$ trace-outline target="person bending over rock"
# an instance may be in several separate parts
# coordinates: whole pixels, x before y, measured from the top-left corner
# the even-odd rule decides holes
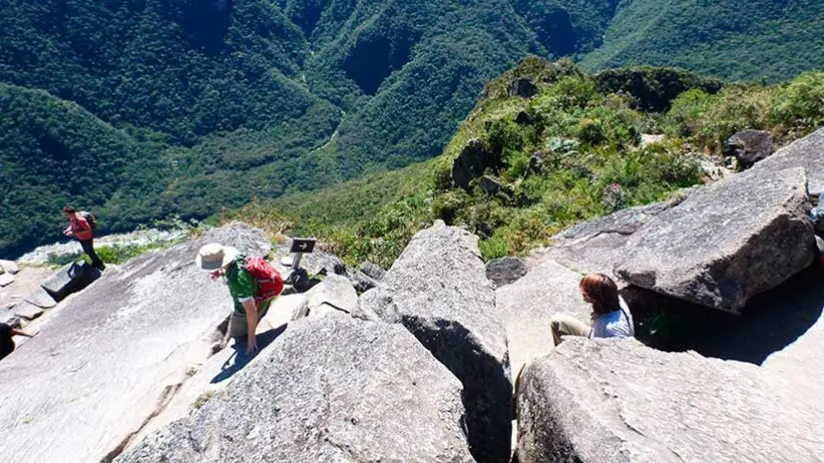
[[[9,325],[5,323],[0,323],[0,360],[1,360],[13,352],[15,348],[15,344],[13,338],[16,335],[32,338],[33,336],[22,331],[14,329]]]
[[[91,213],[83,211],[79,212],[71,206],[67,206],[63,208],[63,212],[70,222],[69,226],[62,232],[66,236],[74,236],[80,243],[84,251],[90,258],[93,266],[101,271],[105,269],[105,265],[96,253],[93,246],[94,230],[96,227],[94,217]]]
[[[618,294],[618,290],[614,281],[607,276],[599,273],[585,275],[581,280],[579,286],[584,300],[592,305],[592,311],[591,315],[592,327],[569,315],[561,314],[553,316],[550,323],[554,343],[556,346],[561,343],[562,337],[567,335],[597,338],[617,337],[621,338],[634,336],[634,328],[631,314],[626,304]]]
[[[283,290],[283,280],[280,274],[269,262],[259,257],[247,257],[239,253],[236,248],[215,243],[202,246],[195,261],[201,269],[211,271],[211,279],[216,280],[222,277],[228,287],[234,303],[234,310],[230,318],[227,334],[239,344],[245,340],[247,345],[247,353],[252,356],[257,350],[255,329],[267,312],[272,302]]]

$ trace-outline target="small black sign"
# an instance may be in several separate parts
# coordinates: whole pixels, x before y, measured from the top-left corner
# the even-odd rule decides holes
[[[293,238],[290,250],[291,253],[312,253],[315,246],[316,240],[312,238]]]

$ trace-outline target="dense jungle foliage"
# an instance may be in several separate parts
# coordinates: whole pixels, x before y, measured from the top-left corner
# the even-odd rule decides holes
[[[534,247],[550,244],[552,236],[568,226],[624,208],[666,199],[682,189],[708,180],[702,164],[720,163],[724,141],[740,129],[751,128],[770,130],[779,146],[805,135],[824,124],[824,72],[810,72],[781,85],[739,84],[719,85],[719,81],[672,69],[638,68],[587,75],[568,61],[550,63],[538,58],[526,58],[518,67],[489,83],[480,102],[439,157],[397,171],[369,176],[311,194],[290,195],[273,201],[261,201],[213,217],[214,222],[243,218],[270,230],[315,235],[331,243],[335,251],[353,264],[367,259],[389,267],[415,233],[437,219],[464,226],[481,237],[480,249],[486,259],[509,255],[522,255]],[[501,163],[485,172],[503,184],[501,192],[491,194],[481,190],[476,179],[467,190],[455,186],[451,174],[453,162],[472,139],[478,139]],[[538,81],[539,93],[530,99],[509,96],[510,83],[519,76],[530,76]],[[664,134],[663,142],[641,146],[641,134]],[[541,159],[540,171],[531,168],[533,158]]]
[[[98,213],[102,233],[128,230],[150,219],[168,217],[199,218],[257,200],[319,189],[370,173],[381,173],[440,155],[488,81],[528,55],[581,58],[589,69],[628,63],[673,63],[726,77],[784,79],[824,63],[818,37],[805,32],[824,17],[820,7],[809,2],[756,2],[721,21],[712,16],[739,8],[727,0],[708,5],[691,0],[660,2],[605,0],[380,1],[376,0],[108,0],[0,0],[0,193],[0,256],[13,256],[36,245],[60,238],[60,207],[67,202]],[[637,81],[619,76],[611,85],[638,85]],[[665,92],[681,92],[681,88],[662,83]]]

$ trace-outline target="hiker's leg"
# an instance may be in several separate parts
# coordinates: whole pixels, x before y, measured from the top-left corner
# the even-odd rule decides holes
[[[563,336],[571,335],[576,336],[589,337],[591,331],[591,327],[572,316],[564,314],[558,314],[553,316],[550,323],[554,344],[556,346],[560,344]]]
[[[230,317],[229,324],[227,331],[228,337],[235,339],[236,343],[248,335],[247,321],[245,315],[238,312],[234,311]]]
[[[90,258],[94,267],[101,270],[105,269],[105,265],[96,253],[93,246],[93,238],[88,240],[80,240],[81,245],[84,251]]]

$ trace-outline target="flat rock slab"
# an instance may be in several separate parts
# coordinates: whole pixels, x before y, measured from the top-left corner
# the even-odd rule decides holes
[[[496,306],[504,317],[509,348],[511,370],[514,378],[528,361],[547,354],[552,351],[554,345],[550,327],[551,316],[561,313],[572,315],[584,322],[590,319],[591,306],[584,301],[579,290],[580,274],[572,271],[554,261],[546,261],[541,265],[531,269],[523,278],[512,284],[496,289]]]
[[[812,408],[798,400],[800,394],[821,395],[812,391],[788,390],[774,385],[767,374],[754,365],[705,358],[693,353],[667,353],[648,348],[634,340],[598,340],[570,339],[550,354],[527,365],[520,380],[517,401],[520,434],[517,449],[519,463],[574,461],[585,463],[642,462],[734,462],[743,460],[762,463],[785,462],[816,462],[824,453],[824,440],[821,436],[821,408]]]
[[[43,309],[49,309],[55,307],[56,303],[49,293],[42,289],[43,288],[39,288],[31,293],[25,296],[23,300],[35,306],[39,307]]]
[[[824,190],[824,128],[819,130],[804,138],[800,139],[777,151],[771,156],[756,164],[750,171],[768,173],[790,168],[802,167],[806,170],[808,181],[808,189],[810,193],[817,194]]]
[[[208,231],[202,238],[166,250],[150,252],[115,268],[109,268],[98,282],[57,307],[40,328],[40,333],[0,363],[0,437],[0,453],[6,461],[80,463],[100,461],[119,452],[148,420],[167,404],[187,378],[192,367],[200,364],[211,355],[214,343],[221,338],[217,329],[231,313],[232,302],[225,284],[211,281],[206,273],[195,267],[194,258],[201,245],[213,241],[234,245],[251,254],[265,255],[269,250],[269,241],[247,226],[233,225]]]
[[[472,462],[461,424],[464,413],[460,382],[401,326],[355,320],[344,314],[297,321],[250,365],[236,375],[226,390],[209,399],[192,417],[179,421],[151,436],[117,459],[118,463],[243,461],[299,462],[368,461],[439,463]]]
[[[37,318],[41,316],[44,312],[43,308],[39,307],[28,302],[24,300],[14,306],[13,310],[15,315],[22,318],[26,320],[32,320]]]
[[[511,436],[511,381],[504,323],[495,305],[494,293],[477,246],[478,237],[462,229],[447,226],[439,221],[432,227],[417,233],[382,281],[383,287],[365,293],[362,297],[379,290],[387,297],[375,298],[382,302],[392,301],[379,312],[387,322],[400,321],[445,365],[461,380],[466,391],[464,401],[468,415],[467,423],[473,456],[481,463],[508,461]]]
[[[0,260],[0,267],[7,273],[14,275],[18,274],[20,270],[18,265],[14,261],[6,260]]]
[[[1,274],[0,275],[0,287],[5,287],[11,284],[15,281],[15,279],[13,275],[9,273],[3,273]]]
[[[812,263],[813,228],[808,216],[811,207],[807,194],[807,176],[802,168],[794,168],[776,172],[748,172],[731,177],[694,193],[676,207],[662,212],[631,236],[626,244],[627,256],[615,271],[620,277],[634,285],[667,295],[736,314],[755,295],[779,285]]]

